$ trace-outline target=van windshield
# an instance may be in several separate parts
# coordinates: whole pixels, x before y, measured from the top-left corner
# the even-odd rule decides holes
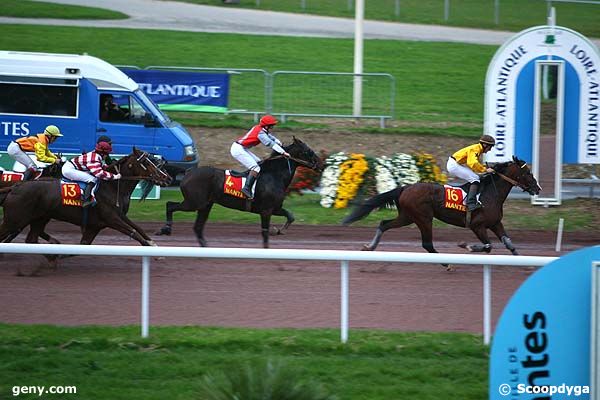
[[[139,99],[152,114],[158,117],[161,122],[166,123],[171,122],[170,118],[160,110],[156,104],[152,100],[148,98],[144,92],[139,89],[135,91],[135,93]]]

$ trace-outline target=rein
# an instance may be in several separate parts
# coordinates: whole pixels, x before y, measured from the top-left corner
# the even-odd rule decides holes
[[[314,169],[317,166],[300,159],[291,156],[286,159],[291,160],[292,160],[299,164],[308,168]],[[268,160],[273,160],[281,158],[287,158],[282,155],[277,155],[277,156],[269,158],[260,163],[261,164]]]
[[[495,173],[499,176],[506,181],[510,183],[514,186],[517,186],[522,188],[520,184],[518,182],[511,178],[497,171]]]

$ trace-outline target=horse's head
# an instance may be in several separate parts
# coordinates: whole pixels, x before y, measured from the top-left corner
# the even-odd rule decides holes
[[[156,159],[151,155],[145,151],[139,150],[134,147],[132,154],[119,160],[116,164],[119,166],[119,170],[124,177],[134,177],[138,179],[151,182],[153,184],[161,186],[166,186],[170,184],[172,180],[171,176],[164,170],[164,162]]]
[[[290,154],[290,156],[298,160],[305,162],[307,167],[318,171],[322,171],[324,167],[323,162],[319,156],[307,145],[303,142],[295,137],[293,137],[293,143],[283,148]]]
[[[532,195],[538,195],[541,189],[537,181],[531,172],[526,162],[517,158],[518,157],[513,156],[513,160],[508,162],[501,163],[494,166],[494,170],[503,174],[515,181],[515,185]]]

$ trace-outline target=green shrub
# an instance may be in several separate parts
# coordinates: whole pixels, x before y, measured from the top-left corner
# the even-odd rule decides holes
[[[302,380],[301,373],[278,362],[267,361],[261,360],[232,367],[223,372],[204,375],[201,388],[202,394],[201,399],[206,400],[333,400],[337,398],[328,394],[319,383]]]

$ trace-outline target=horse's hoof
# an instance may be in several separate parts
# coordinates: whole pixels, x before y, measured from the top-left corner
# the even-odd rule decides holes
[[[361,251],[373,251],[373,248],[371,246],[367,245],[363,245],[363,248],[362,246]]]
[[[282,234],[281,229],[276,227],[272,227],[270,230],[270,235],[272,236],[276,236]]]
[[[164,227],[159,230],[160,231],[155,232],[155,235],[165,235],[170,236],[171,234],[171,229],[168,227]]]
[[[50,238],[48,242],[50,244],[59,244],[62,243],[58,240],[54,238]]]
[[[464,248],[465,249],[469,251],[469,252],[473,252],[473,248],[465,242],[462,242],[458,244],[458,247]]]
[[[455,268],[453,266],[447,265],[442,265],[445,266],[445,270],[448,272],[455,272]]]

